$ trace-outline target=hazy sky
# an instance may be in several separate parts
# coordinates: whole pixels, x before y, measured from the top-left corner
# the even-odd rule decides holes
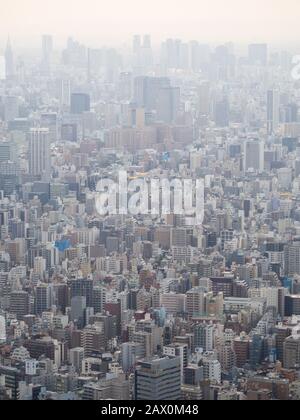
[[[30,42],[36,45],[40,42],[40,34],[45,33],[53,34],[57,43],[61,45],[63,41],[69,34],[84,42],[103,45],[103,44],[127,42],[134,33],[151,33],[155,41],[167,37],[180,37],[185,40],[194,39],[215,42],[226,42],[230,40],[242,43],[254,41],[271,41],[275,43],[300,42],[300,0],[104,0],[0,0],[0,39],[2,45],[9,33],[14,42],[22,46]]]

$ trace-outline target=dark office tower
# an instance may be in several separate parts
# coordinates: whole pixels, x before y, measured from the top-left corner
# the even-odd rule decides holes
[[[288,317],[295,315],[300,315],[300,295],[292,295],[290,296],[286,296],[285,299],[285,316],[289,316]]]
[[[89,112],[90,110],[90,97],[88,94],[80,93],[73,93],[71,96],[71,113],[74,114],[81,114],[85,112]]]
[[[269,90],[267,93],[267,126],[268,134],[271,134],[270,135],[275,132],[278,128],[279,124],[280,106],[280,103],[279,92],[276,90]]]
[[[137,309],[137,298],[139,290],[137,289],[130,289],[129,293],[128,302],[128,309],[136,311]]]
[[[71,298],[78,296],[81,296],[86,297],[86,306],[89,307],[93,307],[93,280],[91,279],[75,279],[71,281]]]
[[[178,115],[180,104],[180,88],[172,87],[165,88],[161,88],[158,92],[156,110],[157,108],[157,120],[163,122],[168,123],[172,123],[176,121]]]
[[[36,315],[40,315],[44,312],[49,311],[51,308],[51,290],[49,285],[45,284],[40,284],[42,285],[37,286],[35,291],[35,295]]]
[[[10,391],[12,400],[18,400],[20,395],[19,388],[19,384],[22,378],[21,372],[16,368],[7,366],[0,366],[0,377],[4,378],[4,382],[5,388],[6,388]]]
[[[218,127],[228,127],[229,125],[229,103],[227,98],[222,99],[224,100],[218,101],[215,105],[215,122]]]
[[[60,311],[64,314],[65,314],[66,308],[71,305],[70,304],[70,292],[69,288],[67,284],[54,284],[53,288],[54,290],[54,303]]]
[[[7,79],[11,79],[15,74],[14,63],[14,58],[11,44],[10,39],[8,39],[6,48],[5,53],[5,71],[6,77]]]
[[[53,51],[53,40],[52,36],[48,35],[43,35],[42,38],[42,71],[48,73],[51,69],[51,59]]]
[[[258,65],[265,66],[267,65],[268,57],[268,48],[267,44],[250,44],[248,48],[248,54],[249,64],[254,65]]]
[[[251,205],[251,201],[249,200],[244,200],[244,206],[243,204],[244,210],[244,214],[245,218],[249,218],[250,217]]]
[[[181,397],[181,376],[180,357],[170,358],[152,359],[140,362],[135,373],[135,400],[152,400],[156,401],[163,400],[179,400]]]
[[[15,314],[18,320],[22,320],[25,315],[28,315],[29,311],[29,296],[27,292],[23,291],[16,291],[11,293],[10,298],[10,313]]]
[[[252,338],[252,340],[250,343],[250,364],[253,369],[254,369],[258,368],[261,363],[263,359],[264,351],[263,353],[264,348],[264,344],[263,337],[259,335],[255,334]]]

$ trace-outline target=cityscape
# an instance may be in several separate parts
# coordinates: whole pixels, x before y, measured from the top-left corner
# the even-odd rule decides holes
[[[254,37],[255,14],[242,35],[242,22],[236,14],[236,35],[228,17],[218,21],[212,36],[204,2],[200,0],[198,9],[186,11],[181,20],[179,10],[162,8],[157,30],[137,13],[135,25],[133,8],[117,16],[115,25],[105,16],[98,34],[92,35],[100,7],[96,7],[89,31],[84,17],[90,0],[85,5],[73,5],[79,14],[48,27],[42,19],[33,27],[39,16],[33,14],[27,32],[20,15],[10,22],[4,11],[4,32],[0,29],[0,401],[110,401],[106,414],[134,414],[134,409],[120,412],[112,405],[127,401],[173,401],[180,402],[225,401],[300,400],[300,48],[299,39],[273,38],[280,21],[259,23]],[[290,30],[283,1],[274,0],[282,17],[282,29]],[[67,0],[61,2],[61,14],[72,4]],[[23,12],[33,13],[29,1]],[[297,16],[298,4],[289,13]],[[149,21],[158,9],[149,11]],[[167,13],[168,24],[162,20]]]

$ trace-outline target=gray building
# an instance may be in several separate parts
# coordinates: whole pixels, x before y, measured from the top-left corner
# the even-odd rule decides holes
[[[171,358],[166,358],[145,360],[140,363],[136,370],[135,377],[135,400],[179,400],[181,396],[181,374],[180,359],[179,357]]]

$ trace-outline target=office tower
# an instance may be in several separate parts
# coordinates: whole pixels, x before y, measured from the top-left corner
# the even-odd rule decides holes
[[[76,296],[71,299],[71,320],[77,324],[78,328],[83,328],[85,325],[85,321],[86,301],[86,297],[82,296]]]
[[[263,337],[257,334],[253,335],[252,340],[250,344],[249,354],[250,356],[250,364],[252,368],[252,369],[256,369],[261,363],[263,361],[264,353],[264,342]]]
[[[20,391],[19,386],[22,376],[22,375],[18,368],[6,366],[0,366],[0,378],[4,378],[4,386],[10,391],[12,400],[18,400],[20,395]]]
[[[15,151],[16,146],[11,142],[3,141],[1,142],[0,143],[0,163],[11,161],[13,161],[12,162],[16,160],[16,149]]]
[[[93,307],[93,280],[91,279],[79,278],[80,279],[75,279],[71,281],[71,298],[78,296],[82,296],[86,298],[86,306],[89,307]]]
[[[180,88],[172,87],[165,87],[167,88],[162,88],[158,90],[156,107],[157,113],[157,120],[161,122],[172,123],[176,121],[178,115],[180,104]]]
[[[164,346],[163,350],[163,354],[164,356],[173,357],[179,357],[180,359],[181,373],[182,383],[184,380],[184,373],[186,368],[188,364],[188,345],[184,344],[183,344],[176,343]]]
[[[250,44],[248,48],[248,56],[249,64],[254,65],[266,66],[267,65],[268,57],[268,48],[267,44]]]
[[[288,295],[290,296],[285,296],[285,316],[292,316],[296,315],[299,316],[300,314],[300,295]]]
[[[298,122],[298,113],[299,109],[297,104],[295,103],[290,103],[286,105],[284,111],[284,122],[287,123],[294,123]]]
[[[58,117],[57,113],[53,112],[49,113],[42,113],[40,119],[40,123],[43,128],[47,128],[49,131],[49,137],[50,143],[55,143],[58,139]]]
[[[189,364],[185,369],[185,374],[184,383],[188,385],[195,386],[199,386],[202,381],[203,383],[204,377],[203,366],[199,366],[195,364]]]
[[[82,347],[78,347],[76,348],[70,349],[70,363],[76,368],[77,372],[81,372],[82,366],[82,362],[84,358],[84,348]]]
[[[6,321],[4,317],[2,316],[0,316],[0,345],[6,343]]]
[[[15,75],[14,62],[14,57],[11,44],[10,39],[8,39],[6,48],[5,53],[5,69],[6,79],[10,79]]]
[[[264,144],[262,141],[258,140],[249,140],[245,142],[244,147],[244,170],[245,172],[252,171],[259,172],[263,172],[264,168]]]
[[[48,35],[43,35],[42,38],[42,70],[45,72],[49,72],[51,69],[51,62],[53,50],[53,40],[52,36]]]
[[[125,373],[133,371],[137,363],[137,360],[142,358],[143,354],[143,347],[141,344],[134,342],[126,342],[128,343],[123,343],[121,346],[121,360],[122,368]]]
[[[179,400],[181,396],[181,380],[180,357],[172,358],[151,359],[140,362],[135,372],[135,400],[152,400],[156,401],[167,400]]]
[[[82,93],[73,93],[71,96],[71,114],[75,114],[79,115],[90,111],[90,97],[88,94]]]
[[[207,380],[215,382],[218,384],[222,383],[221,382],[221,366],[220,362],[216,359],[215,353],[211,353],[207,352],[209,353],[205,353],[201,361],[202,366],[203,364],[204,379]]]
[[[36,307],[36,315],[40,315],[44,312],[49,311],[51,308],[51,289],[49,285],[47,284],[41,284],[36,287],[35,301]]]
[[[194,288],[186,293],[186,309],[189,316],[189,317],[198,316],[204,315],[206,311],[205,302],[205,293],[202,288]]]
[[[279,126],[280,106],[280,100],[279,91],[278,91],[274,89],[273,90],[269,90],[267,93],[267,130],[269,135],[270,135],[276,132]]]
[[[285,369],[299,369],[300,365],[300,337],[295,335],[293,335],[285,339],[285,341],[283,347],[283,365]]]
[[[146,109],[146,111],[151,111],[156,110],[157,104],[157,98],[159,90],[165,88],[170,88],[170,81],[168,78],[160,77],[151,77],[141,76],[134,79],[134,102],[135,106]]]
[[[22,320],[26,314],[27,316],[29,312],[29,295],[27,292],[23,291],[15,291],[10,294],[10,313],[15,314],[18,320]]]
[[[228,127],[229,125],[230,111],[228,98],[224,98],[220,101],[216,102],[215,107],[215,122],[218,128],[219,127]]]
[[[61,140],[63,141],[76,143],[78,139],[78,129],[76,124],[63,124],[61,127]]]
[[[284,262],[285,269],[285,273],[289,276],[293,276],[296,274],[300,274],[300,242],[294,242],[294,243],[286,245],[284,249],[284,256],[285,264]]]
[[[34,128],[30,130],[29,147],[29,171],[30,175],[35,176],[48,181],[50,180],[51,170],[51,154],[50,149],[49,130],[44,128]]]
[[[14,121],[19,115],[19,98],[16,96],[6,96],[4,102],[4,113],[5,121],[8,122]]]
[[[200,324],[196,324],[194,327],[194,342],[195,348],[197,348],[201,349],[205,352],[209,352],[213,350],[214,346],[214,326],[208,324],[202,323]]]
[[[199,109],[199,116],[203,115],[208,116],[210,113],[210,83],[207,81],[201,83],[198,89]]]

